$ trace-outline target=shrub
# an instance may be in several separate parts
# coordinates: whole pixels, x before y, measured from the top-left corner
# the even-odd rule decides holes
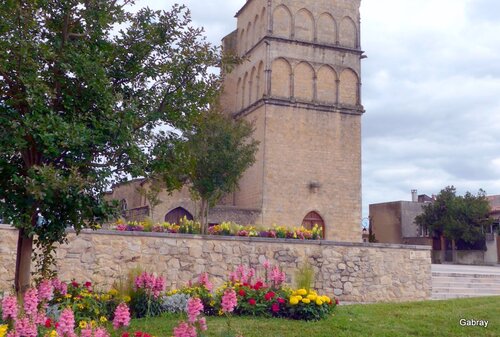
[[[164,296],[160,299],[162,311],[172,313],[177,313],[186,312],[187,308],[187,303],[190,297],[189,295],[181,293],[178,293],[167,296]]]

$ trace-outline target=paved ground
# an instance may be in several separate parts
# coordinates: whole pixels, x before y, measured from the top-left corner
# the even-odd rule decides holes
[[[476,266],[462,265],[440,264],[432,264],[432,272],[445,273],[449,273],[472,274],[477,274],[500,275],[500,265],[492,266]]]

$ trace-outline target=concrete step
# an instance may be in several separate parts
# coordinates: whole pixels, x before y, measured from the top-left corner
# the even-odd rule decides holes
[[[463,287],[449,288],[433,287],[432,292],[435,293],[459,294],[463,293],[466,294],[485,294],[500,295],[500,287],[483,289],[471,288]]]
[[[445,299],[470,297],[493,296],[500,296],[500,273],[497,273],[494,268],[492,273],[473,270],[475,271],[464,270],[464,272],[451,272],[441,271],[432,273],[432,299]]]
[[[494,296],[496,295],[480,294],[432,294],[432,300],[445,300],[459,298],[466,298],[483,297]]]

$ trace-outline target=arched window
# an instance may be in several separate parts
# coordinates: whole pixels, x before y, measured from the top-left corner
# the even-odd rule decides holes
[[[325,236],[325,225],[323,220],[321,216],[316,212],[313,211],[308,213],[305,217],[302,222],[302,226],[306,228],[307,229],[311,229],[315,226],[313,225],[317,225],[322,229],[322,233],[323,239]]]
[[[189,220],[193,220],[193,218],[192,214],[185,209],[181,207],[178,207],[168,212],[165,216],[165,222],[167,222],[171,224],[179,224],[181,219],[185,217]]]
[[[128,207],[127,202],[125,199],[122,199],[120,202],[120,208],[122,212],[122,213],[127,211]]]

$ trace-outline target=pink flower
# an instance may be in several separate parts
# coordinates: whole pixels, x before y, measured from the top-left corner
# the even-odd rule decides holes
[[[10,318],[12,319],[16,319],[17,317],[18,311],[17,300],[15,296],[5,296],[2,301],[2,318],[4,321]]]
[[[43,280],[40,284],[38,288],[38,297],[40,302],[52,300],[53,296],[53,287],[50,281],[48,280]]]
[[[17,319],[15,326],[16,335],[18,336],[27,337],[37,337],[38,333],[37,328],[35,323],[30,321],[28,317],[25,317],[21,319]]]
[[[76,336],[74,332],[75,324],[74,316],[73,311],[69,308],[67,308],[62,311],[56,330],[59,336],[59,337],[63,337],[65,336],[70,337],[74,337]]]
[[[141,289],[145,290],[148,295],[152,295],[157,299],[159,295],[163,290],[164,292],[166,280],[162,277],[156,277],[152,274],[146,273],[148,272],[143,272],[142,274],[135,278],[135,285],[136,289]]]
[[[271,280],[273,281],[274,285],[276,288],[283,284],[285,282],[286,278],[286,274],[279,269],[279,267],[275,267],[272,269],[271,276]]]
[[[274,313],[277,313],[280,309],[280,307],[278,303],[273,303],[272,307],[271,308]]]
[[[91,327],[86,327],[88,328],[81,329],[80,337],[92,337],[92,332],[93,332]]]
[[[224,293],[222,297],[221,305],[224,312],[229,313],[233,312],[237,304],[237,299],[235,291],[231,288],[227,288]],[[242,291],[241,289],[240,292]]]
[[[38,293],[37,289],[33,288],[31,288],[25,293],[24,298],[24,310],[27,315],[34,318],[37,314],[38,308]]]
[[[263,266],[266,270],[270,268],[271,266],[270,262],[268,262],[270,261],[266,259],[265,261],[264,259]]]
[[[207,290],[211,291],[213,287],[212,283],[209,281],[208,274],[206,273],[202,273],[199,277],[199,283],[204,286]]]
[[[248,301],[249,304],[253,306],[257,305],[256,304],[256,300],[252,298],[251,297]]]
[[[190,323],[195,323],[198,317],[203,310],[204,308],[202,302],[199,298],[190,298],[187,303],[188,319]]]
[[[110,336],[106,329],[100,327],[96,329],[94,333],[94,337],[108,337]]]
[[[67,284],[63,282],[62,282],[58,279],[53,279],[52,282],[52,286],[55,288],[53,289],[57,291],[62,295],[66,295],[67,291]]]
[[[130,322],[130,314],[128,306],[124,303],[121,303],[116,309],[114,314],[113,325],[113,326],[115,330],[121,328],[119,327],[124,327],[129,326]]]
[[[200,326],[200,330],[202,331],[206,331],[207,330],[207,326],[206,319],[207,318],[203,317],[198,320]]]
[[[185,322],[181,322],[178,326],[174,328],[174,337],[196,337],[197,335],[196,329],[194,326],[190,325]]]

